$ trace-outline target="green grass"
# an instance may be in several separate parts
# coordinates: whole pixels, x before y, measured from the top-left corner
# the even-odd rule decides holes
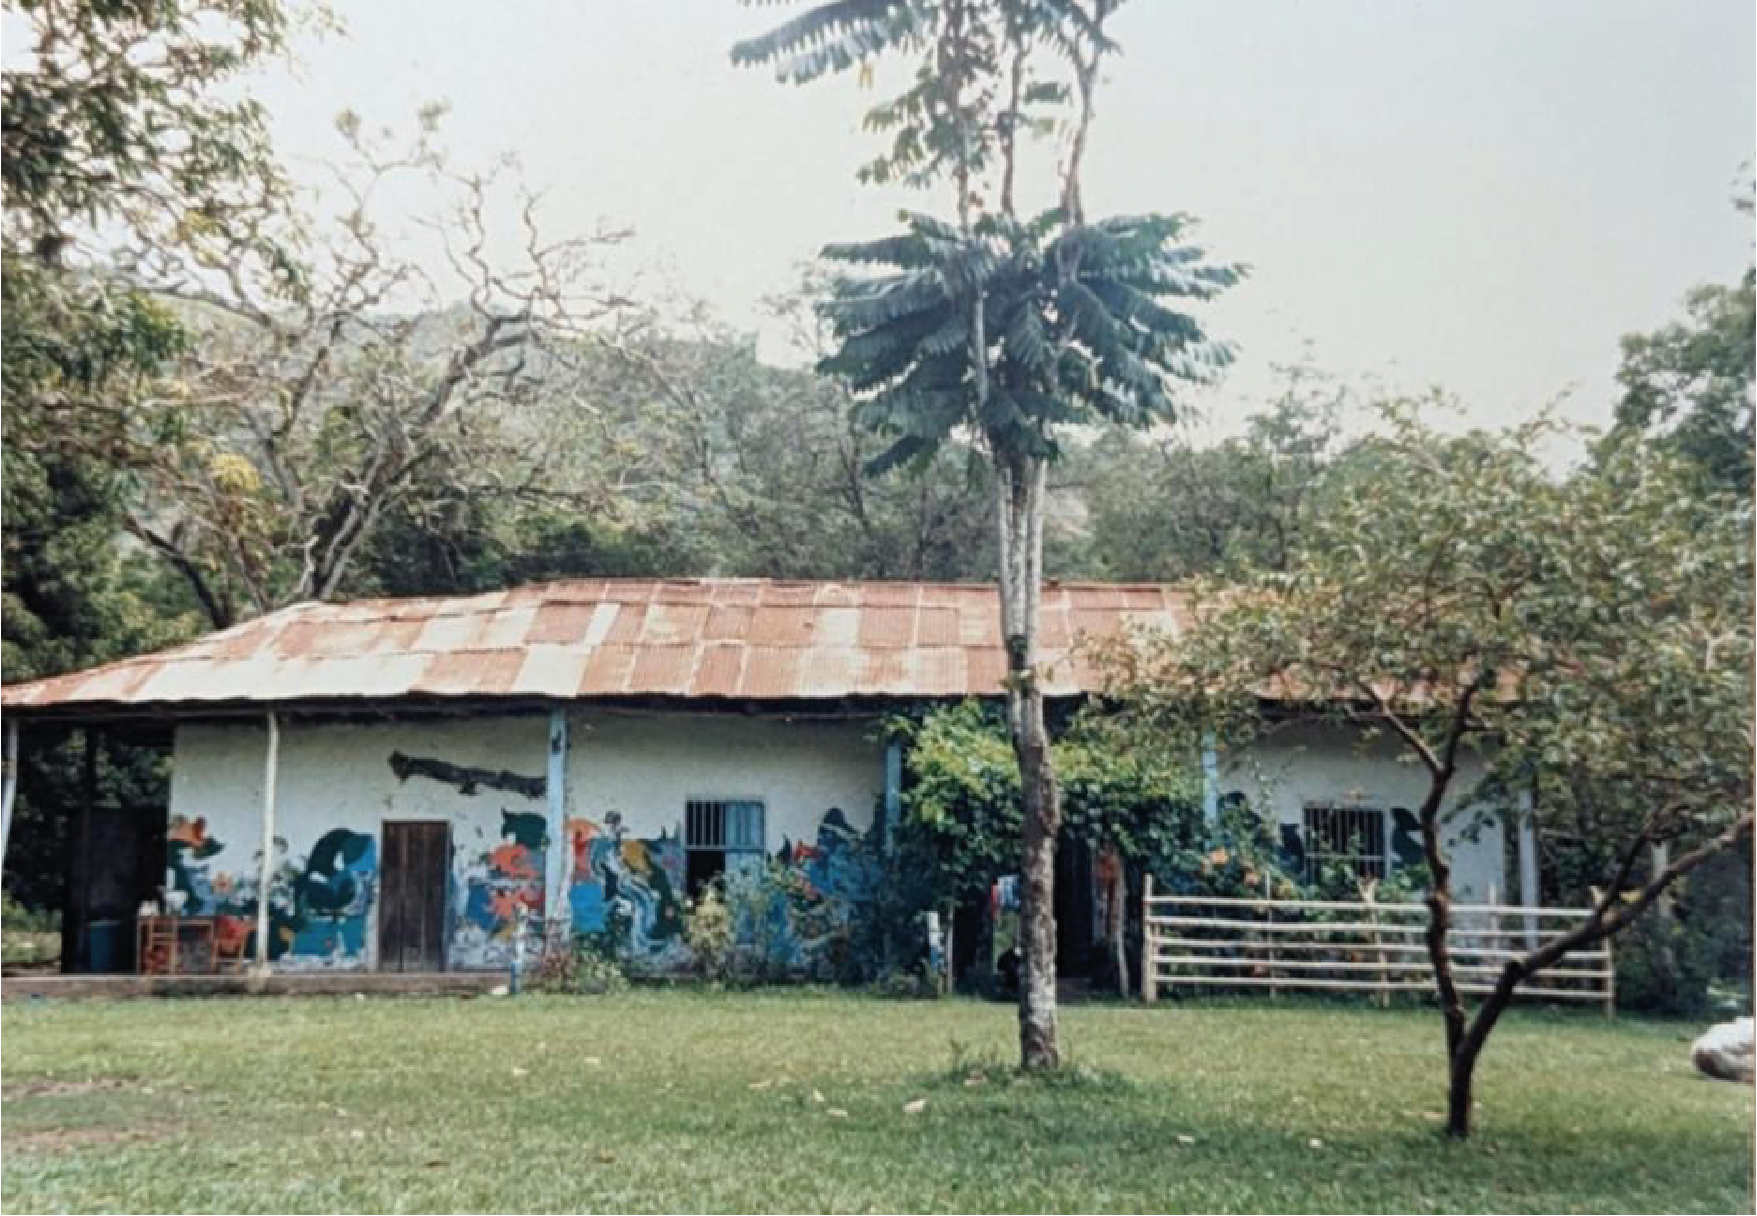
[[[1013,1051],[1011,1008],[969,1001],[893,1002],[816,991],[740,995],[645,990],[606,998],[422,999],[234,999],[14,1005],[4,1008],[4,1190],[8,1210],[1087,1210],[1752,1211],[1752,1089],[1697,1078],[1685,1057],[1691,1026],[1518,1011],[1491,1040],[1480,1074],[1479,1138],[1461,1146],[1441,1139],[1440,1025],[1432,1013],[1260,1002],[1134,1007],[1093,1004],[1064,1010],[1065,1039],[1086,1079],[1051,1084],[1015,1081],[1000,1062]]]

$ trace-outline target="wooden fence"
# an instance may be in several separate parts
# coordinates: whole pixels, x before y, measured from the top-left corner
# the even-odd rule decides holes
[[[1433,977],[1425,941],[1428,912],[1425,904],[1377,902],[1368,884],[1357,902],[1207,897],[1156,894],[1149,875],[1143,896],[1143,1000],[1151,1002],[1168,989],[1253,989],[1280,992],[1317,991],[1368,994],[1385,1004],[1397,993],[1433,994]],[[1457,987],[1468,996],[1490,993],[1505,963],[1576,925],[1589,915],[1586,909],[1508,906],[1492,903],[1454,905],[1448,937]],[[1532,999],[1601,1002],[1607,1017],[1614,1015],[1614,965],[1608,940],[1593,949],[1574,952],[1519,986],[1515,995]]]

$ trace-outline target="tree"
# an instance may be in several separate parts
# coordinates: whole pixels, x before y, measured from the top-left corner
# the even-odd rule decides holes
[[[928,907],[987,907],[992,884],[1014,870],[1023,812],[1020,775],[1003,716],[992,706],[966,702],[892,720],[890,732],[908,743],[901,865],[923,886]],[[1065,834],[1110,860],[1111,959],[1120,991],[1128,988],[1125,916],[1121,916],[1129,873],[1189,851],[1201,836],[1200,781],[1195,756],[1172,756],[1162,749],[1140,749],[1129,734],[1107,730],[1101,720],[1082,713],[1053,744],[1064,804]]]
[[[841,348],[822,364],[863,396],[858,417],[894,440],[874,464],[881,469],[928,456],[958,434],[974,434],[990,464],[995,489],[1001,628],[1006,651],[1008,722],[1022,786],[1020,1043],[1022,1068],[1057,1067],[1053,897],[1054,857],[1060,814],[1035,654],[1048,468],[1059,454],[1058,429],[1097,421],[1143,426],[1172,415],[1176,382],[1203,379],[1227,361],[1228,349],[1208,341],[1195,319],[1165,301],[1208,298],[1238,279],[1238,267],[1206,265],[1199,250],[1180,244],[1188,217],[1155,215],[1087,222],[1081,179],[1101,62],[1115,46],[1104,29],[1114,0],[943,0],[843,0],[814,7],[780,28],[734,48],[734,62],[773,64],[782,80],[805,81],[895,49],[920,56],[911,88],[868,114],[868,125],[893,134],[890,152],[865,170],[867,179],[952,184],[955,221],[906,214],[902,234],[825,251],[835,261],[889,272],[845,278],[824,304]],[[1030,129],[1040,108],[1071,101],[1056,209],[1022,221],[1014,204],[1020,133]],[[1037,79],[1034,52],[1058,54],[1070,80]]]
[[[281,248],[262,238],[261,220],[277,206],[284,190],[258,106],[224,97],[224,87],[251,64],[281,51],[289,21],[274,0],[181,0],[154,4],[21,0],[25,52],[4,77],[3,239],[0,276],[5,312],[7,676],[42,675],[116,655],[118,641],[143,637],[118,622],[129,611],[111,596],[126,556],[113,551],[113,527],[122,517],[128,471],[165,434],[142,422],[162,368],[185,352],[187,336],[175,315],[146,293],[122,267],[147,257],[207,268],[252,266],[283,291],[297,288],[297,277]]]
[[[928,579],[979,578],[992,569],[968,538],[988,532],[987,502],[971,490],[983,486],[984,467],[965,446],[950,445],[907,475],[901,470],[873,477],[866,469],[884,443],[851,416],[852,395],[843,383],[807,368],[776,367],[759,361],[753,340],[727,332],[700,308],[622,328],[602,344],[591,395],[598,412],[585,422],[581,451],[595,452],[632,473],[620,479],[627,505],[644,526],[663,530],[681,568],[705,574]],[[834,340],[813,306],[826,284],[809,274],[798,290],[767,301],[771,315],[786,326],[794,351],[821,360]]]
[[[4,75],[0,194],[5,218],[0,257],[6,443],[3,448],[4,672],[9,681],[50,675],[182,640],[196,625],[190,606],[156,566],[117,540],[138,458],[164,435],[146,423],[162,370],[185,352],[186,334],[173,313],[141,289],[129,267],[149,254],[209,273],[246,266],[287,293],[297,291],[297,275],[281,250],[260,239],[260,220],[277,206],[284,187],[258,107],[225,92],[243,70],[281,50],[289,21],[276,0],[164,0],[152,3],[67,0],[20,0],[7,6],[15,54]],[[15,825],[8,841],[7,891],[34,905],[52,902],[60,893],[61,810],[86,796],[81,757],[51,730],[37,734],[24,754]],[[148,758],[112,753],[87,741],[95,781],[102,795],[129,804],[162,778]]]
[[[1735,285],[1703,284],[1691,292],[1687,301],[1688,322],[1673,323],[1651,333],[1624,336],[1618,379],[1623,391],[1616,408],[1615,441],[1638,434],[1689,459],[1711,485],[1749,496],[1753,488],[1753,450],[1757,437],[1753,424],[1753,373],[1757,358],[1757,273],[1749,267]]]
[[[1324,506],[1328,484],[1346,473],[1338,421],[1341,393],[1324,386],[1309,369],[1292,369],[1284,390],[1261,412],[1249,417],[1244,433],[1201,448],[1176,431],[1140,433],[1113,429],[1069,456],[1066,474],[1088,509],[1082,544],[1090,576],[1115,580],[1179,581],[1241,567],[1286,569],[1309,519]]]
[[[1224,724],[1249,729],[1260,693],[1305,699],[1308,714],[1390,736],[1429,779],[1418,816],[1429,879],[1426,943],[1444,1023],[1449,1075],[1449,1134],[1469,1135],[1475,1062],[1518,986],[1569,955],[1622,932],[1682,877],[1752,833],[1752,511],[1744,500],[1700,493],[1680,459],[1641,444],[1622,444],[1563,480],[1551,476],[1532,454],[1553,428],[1543,420],[1502,433],[1442,437],[1408,412],[1392,412],[1392,434],[1374,443],[1374,459],[1312,526],[1292,569],[1205,595],[1188,637],[1115,647],[1108,655],[1118,692],[1143,724]],[[1520,789],[1532,792],[1538,832],[1583,833],[1609,846],[1586,920],[1505,962],[1490,994],[1469,1013],[1454,980],[1449,948],[1450,868],[1441,844],[1441,809],[1459,782],[1460,759],[1470,749],[1482,755],[1488,773],[1481,793],[1507,805]]]
[[[329,225],[308,225],[328,237],[307,255],[306,288],[297,299],[278,299],[242,275],[219,286],[198,276],[155,280],[155,294],[176,302],[193,338],[160,391],[171,442],[154,445],[138,470],[142,493],[130,512],[129,531],[183,576],[216,628],[297,600],[331,598],[342,590],[359,553],[385,517],[427,492],[426,510],[482,497],[543,497],[539,436],[526,416],[538,401],[549,411],[583,408],[567,372],[577,343],[624,303],[596,274],[594,253],[623,235],[605,230],[553,242],[542,237],[535,216],[536,200],[493,176],[450,171],[435,141],[441,110],[429,106],[410,148],[387,154],[346,114],[337,122],[354,160],[336,175],[340,211]],[[442,236],[449,274],[430,274],[402,254],[380,227],[371,205],[387,178],[419,174],[441,209],[433,224]],[[493,261],[497,219],[521,229],[517,257]]]

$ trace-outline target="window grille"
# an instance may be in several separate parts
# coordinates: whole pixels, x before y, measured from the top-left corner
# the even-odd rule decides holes
[[[765,849],[764,806],[761,802],[744,800],[687,800],[684,833],[687,893],[693,898],[707,885],[724,875],[749,875],[761,869]]]
[[[730,852],[761,851],[764,846],[764,808],[761,802],[690,800],[686,804],[685,847],[689,850],[713,850]]]
[[[1382,878],[1386,873],[1386,817],[1383,809],[1355,806],[1309,805],[1304,808],[1305,861],[1308,879],[1316,877],[1323,865],[1340,864],[1347,867],[1360,878]]]

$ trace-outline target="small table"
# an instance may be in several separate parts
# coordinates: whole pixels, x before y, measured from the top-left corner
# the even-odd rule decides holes
[[[209,916],[152,915],[139,918],[137,929],[138,969],[143,974],[177,974],[210,973],[216,970],[216,918]]]

